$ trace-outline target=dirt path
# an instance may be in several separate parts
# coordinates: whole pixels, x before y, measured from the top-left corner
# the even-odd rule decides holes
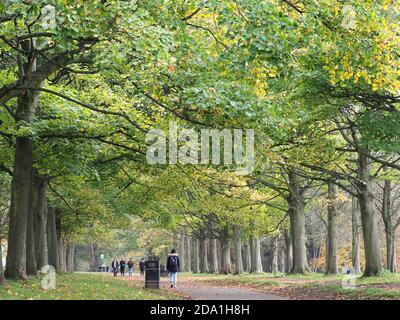
[[[213,285],[208,283],[203,283],[199,281],[192,281],[184,279],[180,282],[178,276],[178,288],[168,288],[170,287],[168,278],[161,278],[160,285],[161,289],[165,290],[169,290],[177,292],[185,298],[193,300],[281,300],[288,299],[279,296],[263,292],[259,292],[246,288],[237,288]],[[132,277],[124,277],[123,279],[130,282],[135,287],[144,287],[144,277],[140,277],[135,275]]]
[[[247,289],[237,288],[232,288],[212,286],[205,284],[195,283],[181,282],[176,290],[191,298],[195,300],[283,300],[284,298],[275,295],[252,291]]]

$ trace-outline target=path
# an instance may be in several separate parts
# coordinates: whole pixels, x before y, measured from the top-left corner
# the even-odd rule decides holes
[[[180,281],[178,276],[178,288],[174,289],[169,288],[169,278],[161,278],[160,287],[165,290],[175,290],[182,294],[189,299],[198,300],[284,300],[285,298],[275,295],[251,290],[243,288],[235,288],[222,286],[209,285],[211,284],[200,281],[191,281],[184,278]],[[125,277],[124,279],[132,282],[137,286],[141,287],[144,283],[144,278],[136,275],[132,277]]]
[[[206,284],[194,283],[181,282],[176,290],[190,297],[195,300],[284,300],[284,298],[274,295],[252,291],[247,289],[222,287],[212,286]]]

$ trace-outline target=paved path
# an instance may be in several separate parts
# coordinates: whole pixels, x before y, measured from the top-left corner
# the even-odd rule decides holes
[[[180,282],[178,281],[178,289],[170,289],[172,290],[176,290],[190,297],[195,300],[283,300],[286,299],[275,295],[258,292],[240,288],[224,287],[211,286],[207,284],[193,283],[189,283],[184,281]],[[169,284],[163,281],[162,285],[166,288]]]

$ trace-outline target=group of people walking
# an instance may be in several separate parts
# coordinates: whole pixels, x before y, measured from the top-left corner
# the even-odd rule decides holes
[[[168,270],[170,279],[170,288],[177,288],[177,274],[180,270],[180,260],[178,255],[175,249],[172,249],[170,254],[168,256],[166,269]],[[121,276],[125,276],[126,267],[128,267],[128,272],[129,276],[133,276],[134,267],[134,263],[131,257],[127,263],[125,257],[122,257],[119,262],[115,256],[111,264],[112,270],[116,278],[119,271]],[[140,275],[143,275],[145,270],[145,263],[143,257],[139,263]]]
[[[134,270],[134,263],[131,257],[127,263],[126,259],[123,256],[119,262],[115,256],[111,264],[112,271],[115,277],[117,277],[119,271],[121,276],[125,276],[126,270],[127,267],[128,269],[128,275],[132,277]],[[145,265],[143,257],[139,263],[140,276],[141,275],[143,275],[145,270]]]

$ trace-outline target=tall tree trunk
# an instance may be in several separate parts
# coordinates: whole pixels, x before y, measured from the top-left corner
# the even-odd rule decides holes
[[[67,272],[67,265],[66,260],[67,252],[65,243],[64,238],[62,235],[63,234],[59,234],[57,241],[58,245],[58,252],[59,266],[59,270],[56,271],[63,272]]]
[[[278,245],[278,236],[274,236],[272,242],[272,262],[271,271],[273,274],[277,274],[278,272],[278,256],[279,252]]]
[[[332,183],[329,183],[328,188],[328,205],[327,209],[328,213],[328,240],[327,255],[328,259],[327,260],[328,264],[326,270],[326,274],[338,274],[337,240],[337,211],[336,206],[337,190],[337,186]]]
[[[44,266],[48,265],[48,257],[47,234],[47,204],[46,197],[47,187],[47,183],[45,179],[41,177],[34,177],[34,182],[36,186],[37,192],[37,202],[35,208],[34,215],[35,221],[34,225],[35,233],[35,248],[36,262],[38,270],[41,270]]]
[[[246,272],[250,272],[251,268],[251,254],[250,245],[248,241],[243,245],[243,270]]]
[[[366,155],[369,151],[364,150],[358,154],[358,176],[360,183],[358,183],[358,197],[360,208],[365,254],[365,265],[364,276],[375,276],[382,272],[382,264],[379,249],[379,241],[377,231],[377,225],[374,213],[374,209],[371,174],[371,165]]]
[[[243,265],[242,252],[241,233],[241,228],[238,224],[233,226],[234,230],[234,241],[235,261],[235,269],[234,274],[239,274],[243,273]]]
[[[293,258],[292,241],[290,235],[290,231],[287,229],[284,230],[285,244],[285,253],[286,257],[285,270],[286,273],[289,273],[292,268],[293,264]]]
[[[382,205],[382,210],[381,212],[385,227],[386,245],[386,258],[387,268],[391,273],[396,273],[396,244],[395,246],[396,238],[395,236],[396,232],[396,228],[393,222],[392,204],[391,193],[392,188],[391,185],[391,181],[387,179],[384,183]]]
[[[293,256],[293,264],[290,273],[295,274],[304,274],[308,269],[306,248],[305,244],[306,240],[305,235],[305,215],[304,211],[305,209],[304,190],[301,186],[301,183],[299,177],[294,170],[289,170],[289,188],[290,190],[288,199],[290,223],[290,232],[292,240]]]
[[[23,137],[17,137],[15,140],[15,148],[13,168],[14,172],[11,187],[11,199],[9,219],[9,229],[7,258],[5,274],[8,278],[20,279],[27,280],[27,231],[31,232],[31,226],[28,227],[28,218],[30,206],[30,195],[32,184],[32,161],[33,157],[32,150],[32,141],[30,137],[27,136]],[[15,117],[17,124],[24,123],[32,123],[38,106],[40,91],[32,91],[26,90],[18,99]],[[34,57],[22,65],[20,78],[29,77],[32,72],[36,71],[36,59]],[[21,42],[22,49],[26,51],[32,50],[35,45],[35,39]],[[29,233],[29,242],[34,233]],[[29,247],[29,255],[34,244]],[[34,260],[29,256],[29,263]],[[29,264],[30,272],[32,272],[32,266]],[[40,83],[38,87],[43,86]]]
[[[58,247],[57,238],[56,221],[55,210],[53,207],[49,206],[47,208],[47,236],[48,258],[48,264],[52,266],[57,270],[59,270]]]
[[[187,268],[186,261],[185,243],[185,237],[183,233],[180,235],[179,244],[179,248],[180,264],[181,272],[185,272],[187,271],[186,266]]]
[[[191,237],[186,234],[185,235],[185,241],[186,259],[186,270],[187,272],[191,272],[192,271],[191,266],[192,263],[191,247],[192,246],[191,241]]]
[[[14,173],[11,187],[12,191],[9,218],[9,224],[8,245],[6,267],[5,274],[7,278],[22,279],[27,279],[26,266],[26,259],[27,223],[29,206],[32,172],[32,142],[30,138],[26,137],[17,137],[16,141],[14,163]]]
[[[209,240],[210,242],[210,264],[209,273],[218,273],[219,271],[218,265],[217,246],[217,240],[215,239],[211,239]]]
[[[37,186],[34,182],[33,173],[31,179],[31,184],[29,204],[27,215],[27,220],[26,243],[26,270],[28,275],[32,275],[37,276],[37,269],[35,249],[35,232],[34,227],[35,219],[34,215],[36,208],[38,200],[38,193]]]
[[[355,273],[357,273],[357,274],[361,272],[360,263],[360,227],[361,229],[360,222],[358,206],[358,201],[356,197],[353,197],[352,200],[352,212],[351,210],[352,216],[352,265],[354,269]]]
[[[217,252],[218,270],[220,274],[221,274],[225,273],[223,271],[222,265],[223,267],[222,254],[222,248],[221,243],[219,239],[216,239],[217,251]]]
[[[66,247],[66,271],[71,273],[74,272],[74,268],[75,252],[75,248],[74,244],[68,243]]]
[[[251,260],[251,267],[250,272],[253,273],[259,273],[263,272],[262,266],[261,255],[260,241],[259,239],[254,237],[255,236],[251,236],[250,239]]]
[[[200,272],[199,259],[199,239],[195,238],[193,238],[192,241],[192,257],[193,255],[192,264],[192,269],[193,273],[198,273]]]
[[[0,285],[2,285],[3,284],[5,280],[4,275],[3,258],[3,250],[2,243],[2,239],[0,236]]]
[[[208,248],[207,242],[205,238],[200,238],[199,241],[199,269],[201,273],[207,273],[209,272],[208,267],[208,251],[207,246]]]
[[[90,265],[91,271],[97,271],[98,269],[98,258],[97,245],[96,243],[92,243],[90,247]]]
[[[279,272],[284,273],[285,271],[285,259],[286,261],[285,254],[285,240],[283,236],[282,236],[278,238],[278,249],[279,247],[278,254],[278,268]]]
[[[169,247],[165,246],[163,252],[163,263],[165,267],[167,266],[168,256],[169,255],[168,248]]]
[[[230,249],[229,232],[228,227],[226,227],[221,231],[219,240],[221,245],[221,256],[220,273],[227,274],[231,273],[231,262]]]

